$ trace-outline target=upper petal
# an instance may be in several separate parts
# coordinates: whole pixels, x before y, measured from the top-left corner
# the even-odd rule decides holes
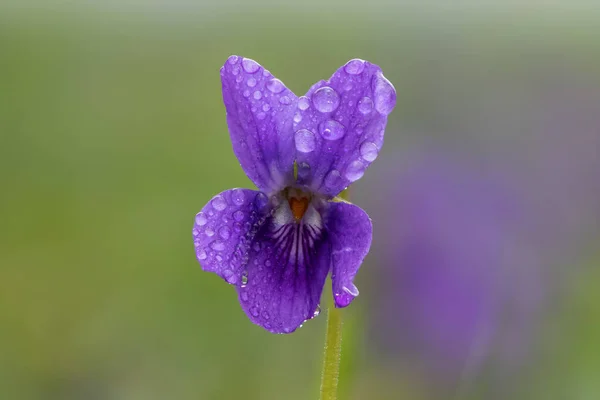
[[[232,55],[221,69],[222,91],[227,114],[227,121],[234,152],[248,177],[255,183],[258,188],[267,193],[273,193],[293,182],[293,168],[295,153],[292,128],[292,119],[298,98],[279,80],[274,77],[265,69],[253,60]]]
[[[249,250],[245,284],[238,286],[239,298],[242,307],[252,322],[274,333],[290,333],[297,329],[302,323],[318,314],[320,298],[325,280],[330,268],[330,247],[320,214],[310,205],[302,222],[296,224],[286,201],[280,208],[255,237]]]
[[[222,192],[211,199],[196,216],[193,229],[194,244],[197,258],[204,270],[216,273],[229,283],[234,284],[240,283],[246,255],[250,244],[260,227],[265,221],[270,211],[269,200],[264,193],[246,189],[237,188]]]
[[[330,202],[326,219],[326,227],[331,245],[332,257],[332,286],[336,307],[347,307],[358,294],[358,290],[353,281],[356,274],[364,258],[368,253],[372,239],[372,223],[366,212],[359,207],[350,203]]]
[[[355,58],[336,71],[328,81],[320,81],[313,86],[306,95],[298,99],[298,106],[294,119],[294,138],[298,168],[298,184],[308,187],[312,191],[331,197],[335,196],[350,184],[362,177],[368,166],[375,160],[382,145],[387,116],[395,106],[396,94],[394,87],[383,75],[379,66]]]

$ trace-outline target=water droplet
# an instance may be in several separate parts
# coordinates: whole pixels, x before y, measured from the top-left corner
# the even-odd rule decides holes
[[[262,120],[266,118],[266,114],[263,112],[261,112],[257,114],[257,118],[258,120]]]
[[[259,210],[263,209],[268,203],[268,197],[263,193],[261,192],[256,195],[254,203]]]
[[[220,262],[224,259],[219,255],[217,255],[216,258],[217,261]]]
[[[273,93],[277,94],[278,93],[282,92],[285,88],[284,84],[278,79],[274,78],[267,82],[267,89]]]
[[[217,241],[212,242],[210,246],[213,250],[217,251],[221,251],[225,249],[225,243],[219,240],[215,240]]]
[[[245,287],[247,285],[248,281],[248,275],[247,271],[244,271],[243,275],[242,273],[241,281],[242,287]]]
[[[309,177],[311,168],[309,164],[305,162],[302,162],[298,164],[298,177],[304,179]]]
[[[355,160],[349,164],[345,172],[345,176],[349,181],[353,182],[359,179],[364,175],[365,169],[365,165],[359,160]]]
[[[265,103],[262,108],[264,112],[265,111],[266,112],[270,110],[270,105]]]
[[[258,63],[257,62],[253,60],[248,58],[244,58],[242,61],[242,65],[245,71],[249,73],[254,73],[258,71],[260,67]]]
[[[314,312],[313,314],[313,318],[318,316],[320,314],[321,310],[320,305],[317,305],[317,307]]]
[[[237,221],[234,225],[234,230],[236,233],[240,233],[242,231],[242,227],[240,223],[238,222]],[[243,219],[243,215],[242,213],[242,217]]]
[[[381,73],[376,76],[373,79],[372,89],[374,93],[374,102],[376,110],[383,115],[388,115],[393,109],[395,105],[396,101],[396,92],[394,86]]]
[[[210,237],[214,236],[215,232],[214,231],[211,227],[207,227],[205,231],[205,234],[209,237]]]
[[[321,112],[331,112],[335,110],[339,105],[340,99],[338,94],[333,88],[326,86],[319,88],[313,95],[312,100],[314,105],[317,110]]]
[[[238,189],[233,189],[231,193],[231,198],[234,204],[238,206],[240,206],[244,204],[245,198],[244,190],[242,189],[236,188]]]
[[[229,239],[229,238],[231,234],[231,229],[227,226],[223,226],[219,229],[219,233],[220,237],[226,240]]]
[[[358,106],[358,108],[359,112],[365,115],[370,113],[372,111],[373,107],[373,101],[368,97],[364,97],[359,101]]]
[[[240,296],[241,298],[244,302],[248,301],[248,295],[246,291],[243,291]]]
[[[256,86],[256,79],[255,79],[251,77],[247,80],[247,83],[248,87],[252,87]]]
[[[294,115],[293,120],[295,123],[299,123],[302,119],[302,117],[300,113],[298,112]]]
[[[359,291],[357,287],[352,283],[347,284],[349,285],[343,286],[342,290],[352,296],[355,297],[359,295]]]
[[[263,311],[262,315],[264,319],[268,320],[269,318],[270,320],[270,316],[268,312],[267,311]]]
[[[259,100],[262,98],[262,94],[259,90],[255,91],[253,95],[254,99]]]
[[[195,223],[199,226],[204,226],[208,221],[206,217],[203,212],[199,212],[196,216],[195,219]]]
[[[237,55],[231,55],[228,59],[228,63],[232,65],[237,63],[237,62],[239,58]]]
[[[256,317],[260,314],[259,313],[258,307],[253,307],[251,310],[251,314],[255,317]]]
[[[243,95],[246,99],[247,98],[250,96],[250,92],[249,90],[245,90],[243,93]]]
[[[260,244],[259,242],[255,242],[253,245],[253,248],[255,252],[259,252],[260,250]]]
[[[265,69],[263,71],[263,76],[268,77],[271,75],[269,70]]]
[[[225,209],[227,205],[226,201],[225,200],[222,196],[218,195],[211,200],[211,203],[214,209],[218,211],[221,211]]]
[[[238,211],[234,212],[233,216],[236,221],[242,221],[244,218],[244,213],[240,210],[236,210]]]
[[[366,141],[361,144],[360,149],[360,153],[362,158],[367,161],[371,162],[373,161],[377,158],[378,154],[378,149],[375,143]]]
[[[289,105],[291,102],[290,98],[288,96],[284,96],[280,98],[279,101],[282,105]]]
[[[272,264],[272,262],[268,259],[266,260],[265,260],[264,264],[266,267],[270,267]]]
[[[330,188],[334,188],[338,186],[341,182],[342,178],[340,172],[336,170],[331,170],[326,176],[324,180],[325,185]]]
[[[304,153],[308,153],[313,151],[316,146],[316,142],[315,135],[310,131],[306,129],[302,129],[295,132],[295,146],[297,150]]]
[[[321,136],[325,139],[330,140],[335,140],[339,139],[343,137],[345,133],[345,127],[337,121],[333,120],[329,120],[319,124],[319,132]]]
[[[205,260],[207,258],[207,254],[206,251],[201,249],[197,252],[197,256],[199,260]]]
[[[239,83],[243,80],[243,76],[241,75],[237,75],[236,78],[236,82]]]
[[[353,59],[348,62],[344,67],[345,72],[351,75],[357,75],[363,72],[363,71],[365,67],[365,61],[360,59]]]
[[[298,108],[303,111],[309,108],[310,104],[309,99],[305,96],[301,96],[298,101]]]

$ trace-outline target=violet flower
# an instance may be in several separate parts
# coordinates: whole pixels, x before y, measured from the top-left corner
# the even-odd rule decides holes
[[[219,193],[196,215],[193,233],[196,255],[204,270],[216,273],[237,289],[241,306],[252,322],[274,333],[290,333],[316,314],[326,276],[332,270],[332,284],[336,307],[347,307],[358,293],[353,279],[370,248],[372,229],[370,217],[360,208],[335,197],[349,185],[362,177],[366,169],[377,156],[382,145],[387,116],[395,106],[396,96],[394,87],[383,75],[378,66],[359,59],[352,60],[336,71],[328,81],[318,81],[304,96],[298,97],[268,71],[251,59],[231,55],[221,70],[222,90],[233,149],[245,172],[260,191],[236,188]]]

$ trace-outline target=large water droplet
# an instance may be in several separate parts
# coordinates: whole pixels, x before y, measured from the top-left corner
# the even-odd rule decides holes
[[[298,151],[305,153],[311,152],[315,149],[316,145],[316,141],[315,136],[312,132],[306,129],[301,129],[295,133],[295,146]]]
[[[218,195],[214,197],[211,202],[212,205],[215,210],[220,211],[224,210],[226,208],[227,204],[225,200],[222,196]]]
[[[375,143],[366,141],[361,144],[360,149],[360,153],[362,158],[367,161],[371,162],[375,160],[376,159],[378,155],[378,151],[379,151]]]
[[[259,100],[262,98],[262,94],[259,90],[255,91],[253,95],[254,99]]]
[[[395,105],[396,101],[396,92],[394,87],[381,73],[373,78],[372,88],[374,93],[374,102],[376,110],[383,115],[388,115],[393,109]]]
[[[267,195],[261,192],[256,195],[254,203],[259,210],[263,209],[268,203],[268,199]]]
[[[358,108],[359,112],[365,115],[370,113],[372,111],[373,107],[373,101],[368,97],[364,97],[359,101],[358,106]]]
[[[231,193],[231,198],[234,204],[238,206],[240,206],[244,204],[245,198],[244,190],[242,189],[236,188],[238,189],[233,189]]]
[[[345,127],[337,121],[333,120],[323,121],[319,126],[319,132],[321,136],[325,139],[330,140],[336,140],[342,138],[345,134]]]
[[[340,99],[338,94],[333,88],[326,86],[319,88],[313,95],[312,100],[314,105],[317,110],[321,112],[331,112],[335,110],[339,105]]]
[[[195,220],[196,224],[199,226],[204,226],[208,221],[206,217],[203,212],[200,212],[196,215]]]
[[[233,216],[236,221],[242,221],[244,218],[244,213],[240,210],[238,210],[234,212]]]
[[[331,170],[325,177],[324,182],[326,186],[330,188],[334,188],[338,186],[341,182],[342,178],[340,172],[336,170]]]
[[[207,227],[205,231],[205,234],[209,237],[210,237],[214,236],[215,232],[214,231],[211,227]]]
[[[229,238],[231,234],[231,229],[227,226],[222,226],[219,230],[219,234],[221,238],[226,240],[229,239]]]
[[[309,108],[310,104],[309,99],[305,96],[301,96],[298,101],[298,108],[303,111]]]
[[[232,65],[236,64],[239,58],[237,55],[231,55],[228,59],[228,63]]]
[[[206,251],[201,249],[197,252],[197,256],[199,260],[205,260],[207,258],[207,254]]]
[[[225,249],[225,243],[219,240],[215,240],[217,241],[212,242],[210,246],[213,250],[217,251],[221,251]]]
[[[348,283],[347,285],[343,286],[342,290],[352,296],[355,297],[359,295],[359,291],[357,287],[352,283]]]
[[[345,72],[351,75],[357,75],[363,72],[363,71],[365,67],[365,61],[360,59],[353,59],[348,62],[344,67]]]
[[[266,86],[267,86],[268,90],[275,94],[282,92],[285,88],[284,84],[278,79],[274,78],[269,81]]]
[[[254,73],[258,71],[260,67],[258,63],[257,62],[253,60],[248,58],[244,58],[242,61],[242,65],[245,71],[249,73]]]
[[[349,181],[353,182],[359,179],[364,175],[365,169],[365,165],[359,160],[355,160],[349,164],[345,172],[345,176]]]
[[[247,84],[249,87],[253,87],[256,86],[256,79],[255,79],[251,77],[247,80]]]

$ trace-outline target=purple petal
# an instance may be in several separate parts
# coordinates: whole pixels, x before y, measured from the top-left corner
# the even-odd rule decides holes
[[[294,116],[294,140],[298,170],[297,182],[313,191],[332,197],[336,195],[353,182],[361,178],[367,168],[376,158],[382,146],[387,117],[395,106],[396,94],[394,87],[383,75],[379,67],[366,61],[354,59],[336,71],[328,81],[320,81],[311,88],[306,95],[298,99],[298,108]]]
[[[264,193],[246,189],[237,188],[222,192],[211,199],[196,216],[193,231],[194,244],[197,258],[204,270],[216,273],[231,284],[239,284],[241,281],[244,257],[248,250],[249,244],[259,228],[264,222],[266,216],[270,210],[268,198]]]
[[[353,281],[356,274],[371,245],[372,235],[372,223],[366,212],[356,205],[338,202],[330,202],[326,226],[332,248],[332,285],[336,307],[347,307],[358,294],[358,290]]]
[[[320,299],[324,283],[330,267],[330,245],[326,239],[320,214],[310,205],[302,222],[296,224],[286,201],[278,208],[273,217],[256,236],[250,248],[242,285],[238,286],[239,298],[241,305],[251,321],[274,333],[290,333],[297,329],[305,321],[318,315]]]
[[[256,185],[261,190],[269,194],[281,189],[293,182],[293,169],[295,154],[292,127],[292,120],[298,98],[284,84],[253,60],[232,55],[221,69],[223,97],[227,113],[227,121],[234,151],[246,174]]]

